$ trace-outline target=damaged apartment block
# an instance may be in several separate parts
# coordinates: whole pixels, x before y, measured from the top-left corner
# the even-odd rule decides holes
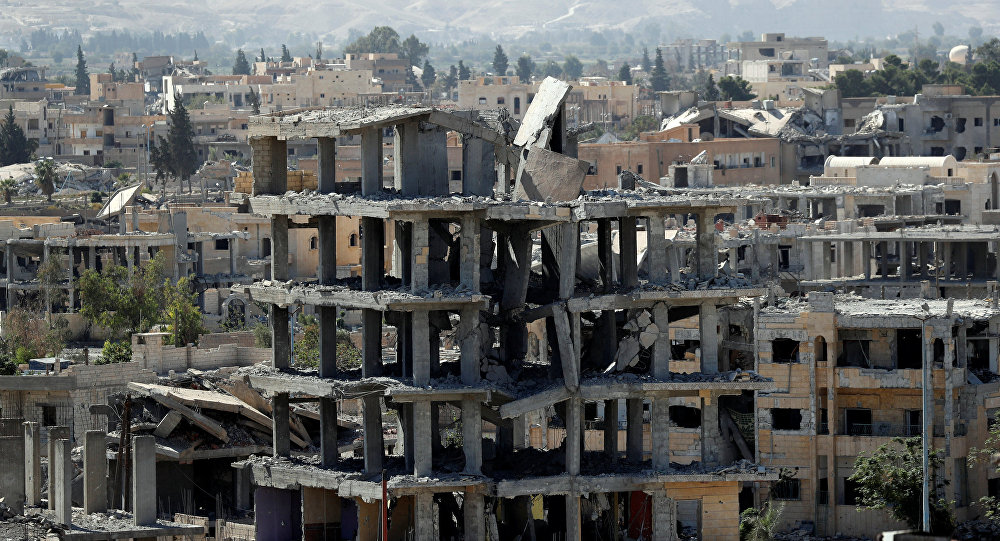
[[[245,289],[250,299],[270,305],[272,365],[240,369],[252,386],[272,397],[274,457],[253,457],[235,464],[253,483],[258,540],[300,537],[303,531],[355,531],[358,538],[419,539],[591,538],[599,532],[658,539],[739,539],[739,502],[758,482],[778,479],[775,471],[756,465],[756,428],[742,419],[753,415],[755,393],[775,389],[739,355],[746,345],[723,340],[721,326],[731,318],[725,307],[769,290],[720,262],[716,218],[747,203],[734,196],[661,194],[626,172],[616,190],[581,192],[588,165],[575,157],[576,141],[565,129],[564,104],[570,86],[550,78],[544,81],[519,127],[472,113],[408,107],[309,109],[252,117],[253,179],[252,212],[270,216],[273,239],[272,276]],[[319,230],[318,283],[289,281],[287,230],[303,222]],[[318,313],[321,332],[319,370],[302,370],[294,364],[289,317],[301,304]],[[317,192],[286,191],[286,140],[315,138],[320,158]],[[320,453],[315,459],[290,453],[289,409],[302,402],[319,403]],[[361,218],[362,280],[337,279],[336,217]],[[338,364],[336,338],[338,313],[360,310],[364,329],[360,368]],[[362,173],[359,183],[334,183],[338,138],[360,138]],[[358,458],[339,452],[338,416],[359,400],[364,445]],[[447,131],[462,134],[462,183],[449,186],[446,147]],[[668,241],[667,224],[695,223],[695,243],[674,246]],[[383,143],[393,138],[392,183],[383,180]],[[681,321],[693,321],[699,339],[677,343],[686,336]],[[387,328],[395,328],[395,343],[382,343]]]

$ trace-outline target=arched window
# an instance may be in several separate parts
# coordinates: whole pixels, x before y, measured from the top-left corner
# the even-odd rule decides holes
[[[349,246],[352,247],[356,247],[358,244],[358,236],[356,233],[352,233],[349,238]]]
[[[318,240],[317,236],[312,236],[309,241],[309,249],[312,250],[316,250],[318,247]]]

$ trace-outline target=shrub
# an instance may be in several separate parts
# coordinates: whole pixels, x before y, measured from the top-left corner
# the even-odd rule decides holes
[[[130,362],[132,358],[132,351],[131,344],[128,340],[115,341],[107,340],[104,345],[102,351],[102,356],[94,363],[100,365],[121,363],[126,362]]]

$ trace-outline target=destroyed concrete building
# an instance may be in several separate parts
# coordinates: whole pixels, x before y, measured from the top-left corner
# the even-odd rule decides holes
[[[737,540],[740,500],[752,497],[755,483],[777,479],[773,471],[753,465],[752,426],[746,434],[731,420],[730,410],[751,414],[754,391],[773,389],[770,381],[732,365],[719,338],[719,307],[768,290],[740,276],[720,274],[714,218],[740,204],[738,198],[665,196],[638,188],[627,174],[619,191],[580,193],[587,165],[574,158],[576,143],[566,132],[563,105],[569,86],[551,79],[543,83],[518,133],[502,134],[475,115],[417,108],[311,110],[253,117],[254,187],[251,210],[271,216],[276,262],[287,248],[283,234],[292,216],[307,215],[320,231],[320,283],[290,282],[286,268],[274,264],[271,278],[246,289],[253,299],[270,304],[273,348],[271,368],[247,371],[250,384],[273,398],[275,455],[238,462],[254,482],[258,539],[296,537],[300,528],[336,528],[340,520],[357,522],[359,539],[375,538],[383,513],[391,538],[435,539],[463,534],[468,538],[507,538],[528,530],[542,537],[562,531],[566,539],[589,538],[597,528],[626,528],[631,535],[671,539],[694,532],[707,538]],[[287,314],[298,304],[315,306],[322,328],[318,372],[294,367]],[[315,137],[321,155],[318,193],[286,192],[286,140]],[[362,282],[357,284],[336,279],[335,216],[362,217]],[[315,461],[289,455],[289,405],[305,401],[319,402],[321,451]],[[362,310],[363,358],[361,370],[338,368],[334,341],[337,310]],[[361,133],[363,172],[360,193],[334,193],[337,136]],[[361,459],[339,455],[336,421],[343,399],[361,397],[364,445]],[[693,316],[704,331],[697,361],[675,366],[669,339],[671,322]],[[697,222],[697,244],[668,269],[665,224],[675,216]],[[446,129],[464,134],[462,192],[449,192],[444,147]],[[526,419],[540,416],[549,424],[563,425],[566,438],[531,449]],[[391,187],[380,178],[382,136],[392,129],[397,170]],[[696,430],[677,428],[668,413],[677,406],[700,419]],[[641,267],[636,242],[638,223],[648,230],[652,249]],[[400,429],[391,455],[386,453],[382,424],[394,418]],[[392,355],[383,355],[381,329],[393,325],[398,335]],[[593,257],[581,258],[581,234],[597,234]],[[440,347],[447,337],[459,346],[457,355],[444,355]],[[591,425],[600,426],[601,438],[583,438]],[[647,455],[642,435],[648,429],[652,444]],[[532,250],[541,250],[540,264],[532,265]],[[385,229],[395,232],[390,252]],[[611,244],[616,229],[618,256]],[[383,258],[393,261],[387,275]]]

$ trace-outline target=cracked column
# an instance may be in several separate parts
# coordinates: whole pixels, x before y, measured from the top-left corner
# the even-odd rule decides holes
[[[461,309],[458,332],[461,355],[461,377],[464,385],[477,385],[481,380],[481,340],[479,328],[480,320],[480,312],[478,307]]]
[[[319,403],[320,425],[320,452],[321,462],[324,467],[331,467],[335,466],[339,456],[337,414],[337,401],[333,398],[320,398]]]
[[[47,455],[49,458],[51,468],[51,462],[55,456],[56,448],[56,444],[58,440],[70,438],[70,431],[68,426],[50,426],[48,429],[48,444]],[[56,492],[56,488],[55,483],[56,477],[51,474],[51,469],[48,478],[48,510],[55,510],[55,499],[53,496]]]
[[[669,407],[669,400],[666,396],[658,397],[651,399],[651,434],[652,456],[652,466],[655,471],[667,471],[670,466],[670,455],[669,436],[670,430]]]
[[[273,398],[272,403],[273,412],[272,433],[273,452],[276,457],[284,456],[285,457],[290,456],[290,438],[289,415],[289,393],[276,393]]]
[[[696,260],[697,267],[696,273],[701,279],[717,276],[718,270],[718,257],[716,245],[716,232],[711,217],[702,212],[694,213],[697,225]]]
[[[719,426],[719,412],[716,394],[709,391],[701,391],[701,415],[702,419],[701,426],[702,430],[701,439],[702,467],[708,467],[718,466],[721,459],[722,446],[726,445]]]
[[[471,540],[486,539],[486,531],[484,518],[486,514],[484,497],[483,493],[467,491],[463,493],[464,499],[462,508],[463,514],[464,538]]]
[[[646,266],[648,279],[651,283],[662,284],[667,283],[667,243],[665,237],[665,231],[664,216],[659,213],[653,213],[647,219],[647,245]],[[733,263],[735,272],[735,259]]]
[[[250,142],[252,151],[253,195],[283,195],[287,190],[287,144],[285,140],[280,140],[275,137],[265,137],[255,136],[250,138]]]
[[[611,461],[616,461],[618,457],[618,431],[619,433],[618,414],[619,404],[617,399],[604,400],[604,452]]]
[[[666,496],[665,491],[654,491],[652,497],[652,507],[653,533],[655,538],[659,541],[674,541],[676,538],[676,508],[674,500]]]
[[[73,465],[71,454],[72,448],[70,440],[66,439],[57,439],[52,443],[51,448],[54,452],[50,457],[50,477],[52,481],[50,485],[53,491],[49,493],[49,498],[52,503],[50,507],[54,509],[57,523],[70,526],[72,522],[72,495]],[[153,485],[155,498],[155,479]]]
[[[84,480],[84,513],[103,512],[107,510],[108,467],[106,449],[106,432],[99,430],[86,431],[84,446],[83,458]]]
[[[580,475],[580,470],[583,441],[582,411],[583,407],[581,399],[577,396],[573,396],[566,400],[566,437],[565,454],[566,470],[569,475]]]
[[[414,520],[415,524],[416,541],[438,541],[434,517],[434,493],[426,491],[421,491],[414,496],[415,500],[415,516]]]
[[[466,214],[462,216],[460,236],[461,234],[460,247],[461,254],[460,261],[460,286],[470,292],[478,293],[480,286],[480,232],[479,221],[476,215]]]
[[[24,454],[25,492],[26,505],[35,507],[40,506],[42,478],[41,471],[41,439],[39,423],[35,422],[23,422],[25,442]]]
[[[156,445],[154,436],[134,436],[133,441],[133,449],[132,462],[133,466],[132,479],[133,515],[136,526],[155,524],[157,520],[156,463]]]
[[[377,127],[368,127],[361,130],[361,187],[362,195],[372,195],[381,191],[383,187],[383,156],[382,129]]]
[[[363,430],[363,448],[365,473],[372,474],[381,471],[383,466],[384,439],[383,434],[380,396],[369,394],[362,398]]]
[[[478,399],[474,398],[470,399],[462,399],[462,407],[461,411],[462,419],[463,448],[466,463],[464,473],[475,475],[481,475],[483,457],[482,434],[482,420],[481,405]]]
[[[642,462],[643,458],[643,400],[640,398],[630,398],[626,400],[626,417],[627,421],[626,432],[626,460],[634,464]]]
[[[431,418],[434,409],[430,400],[417,400],[412,403],[413,417],[412,427],[414,475],[418,477],[426,477],[432,475],[433,439]]]
[[[719,347],[718,310],[714,301],[708,301],[701,304],[699,319],[699,332],[701,355],[701,372],[708,374],[715,374],[719,372],[718,353]]]

